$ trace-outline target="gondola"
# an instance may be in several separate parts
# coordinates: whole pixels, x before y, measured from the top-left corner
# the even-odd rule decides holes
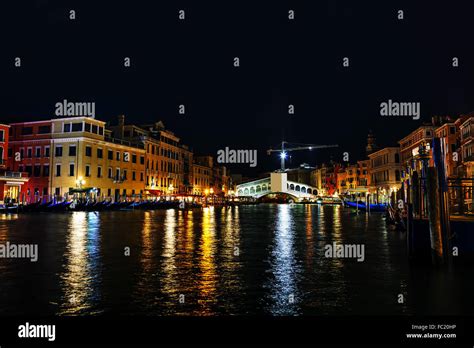
[[[0,214],[17,213],[19,209],[19,206],[17,205],[0,205]]]
[[[357,202],[348,201],[344,201],[344,204],[350,207],[365,211],[367,208],[366,203],[361,201]],[[387,204],[370,204],[370,212],[385,212],[387,208]]]

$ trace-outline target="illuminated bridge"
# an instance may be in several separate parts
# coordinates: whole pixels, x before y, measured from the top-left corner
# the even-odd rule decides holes
[[[317,189],[309,185],[287,180],[287,173],[279,173],[271,173],[270,177],[269,177],[248,182],[237,185],[236,190],[236,195],[240,197],[250,197],[259,198],[272,193],[285,193],[291,195],[300,200],[305,199],[315,199],[318,193]]]

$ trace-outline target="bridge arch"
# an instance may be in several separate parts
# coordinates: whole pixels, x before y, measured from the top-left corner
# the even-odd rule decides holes
[[[273,195],[281,195],[290,197],[295,202],[299,200],[299,197],[296,195],[292,193],[288,192],[270,192],[263,194],[257,199],[261,200],[266,198],[264,197],[267,197]]]

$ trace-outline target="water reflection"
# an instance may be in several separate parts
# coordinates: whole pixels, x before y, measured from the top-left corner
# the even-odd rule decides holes
[[[163,285],[163,289],[166,294],[173,297],[178,290],[176,287],[176,259],[175,255],[176,251],[176,235],[180,233],[177,227],[176,216],[176,210],[172,209],[167,209],[165,215],[163,245],[163,249],[161,254],[162,260],[162,268],[163,276],[161,280]]]
[[[94,308],[95,304],[100,301],[100,288],[99,288],[101,276],[100,261],[100,250],[99,217],[95,213],[79,212],[73,212],[69,221],[66,248],[64,255],[66,259],[65,269],[61,276],[61,288],[63,292],[62,301],[60,305],[60,314],[77,315],[85,313],[92,314],[98,313]]]
[[[272,302],[269,309],[270,313],[274,315],[295,315],[298,311],[298,307],[295,303],[300,300],[296,280],[297,274],[300,267],[297,262],[295,256],[296,250],[294,250],[294,239],[295,229],[294,231],[292,208],[288,205],[279,205],[277,208],[277,214],[275,222],[275,228],[274,241],[271,252],[271,271],[274,277],[271,286],[271,298]]]
[[[120,212],[19,215],[18,220],[7,221],[0,218],[0,241],[39,242],[41,258],[39,264],[11,261],[1,262],[0,280],[3,295],[0,300],[0,312],[6,313],[56,315],[88,315],[105,312],[128,315],[260,315],[371,314],[434,313],[473,312],[469,295],[474,289],[474,285],[467,272],[443,278],[436,272],[411,272],[406,258],[406,243],[399,232],[387,230],[382,214],[358,215],[338,206],[263,205],[186,211],[168,210]],[[360,263],[352,259],[325,258],[324,245],[332,243],[365,243],[366,259]],[[444,293],[453,293],[460,296],[450,296],[449,309],[439,297]],[[396,300],[399,293],[408,294],[408,300],[401,306]],[[131,257],[124,257],[124,246],[130,246]],[[185,303],[179,303],[179,294],[185,294]],[[33,291],[29,285],[33,282],[38,285]],[[33,292],[34,300],[24,301]]]
[[[202,315],[209,315],[213,314],[213,306],[217,301],[216,296],[216,273],[215,254],[216,250],[215,241],[215,208],[213,207],[203,208],[202,227],[202,231],[199,249],[199,261],[198,261],[200,272],[197,286],[198,292],[198,304],[200,305],[199,314]]]

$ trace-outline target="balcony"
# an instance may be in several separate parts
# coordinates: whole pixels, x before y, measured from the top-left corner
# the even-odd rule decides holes
[[[470,155],[463,158],[464,162],[474,162],[474,155]]]
[[[5,180],[15,181],[18,182],[27,182],[28,180],[28,173],[24,172],[1,171],[0,171],[0,179]]]

